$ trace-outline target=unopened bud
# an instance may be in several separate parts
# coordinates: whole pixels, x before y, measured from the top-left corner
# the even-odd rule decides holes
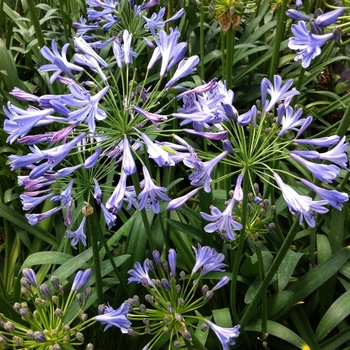
[[[51,297],[51,291],[49,287],[45,284],[41,284],[43,285],[40,285],[39,290],[40,295],[45,298],[48,299]]]
[[[46,338],[44,334],[41,332],[37,331],[33,333],[33,339],[38,342],[46,342]]]
[[[21,347],[23,347],[24,343],[24,339],[21,337],[15,336],[14,335],[13,340],[16,346]]]
[[[14,327],[13,323],[9,322],[6,322],[2,325],[5,330],[9,333],[13,333],[14,331]]]
[[[63,332],[65,333],[69,333],[70,331],[70,326],[66,324],[62,327]]]
[[[336,43],[340,44],[342,41],[342,30],[340,28],[336,27],[333,30],[333,37]]]
[[[58,289],[59,285],[60,285],[59,280],[57,276],[52,276],[50,279],[50,281],[52,285],[55,289]]]
[[[84,340],[84,336],[81,332],[77,332],[75,335],[77,340],[80,342],[83,342]]]

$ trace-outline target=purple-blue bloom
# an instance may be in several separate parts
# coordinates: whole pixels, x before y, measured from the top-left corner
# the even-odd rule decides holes
[[[139,204],[139,210],[151,208],[154,213],[158,214],[160,211],[160,206],[159,199],[166,201],[170,201],[169,197],[162,192],[167,192],[167,188],[163,187],[156,186],[151,178],[149,173],[147,167],[143,165],[144,183],[142,190],[138,196]]]
[[[191,273],[192,274],[196,273],[200,268],[203,268],[201,275],[203,275],[211,271],[222,271],[221,268],[227,266],[227,265],[221,262],[225,259],[223,254],[217,252],[214,248],[210,248],[209,246],[201,246],[198,242],[198,251],[195,247],[191,247],[194,251],[196,257],[196,261]],[[205,273],[202,272],[205,268]]]
[[[84,246],[88,245],[86,243],[86,236],[84,233],[84,226],[86,221],[86,217],[84,216],[77,230],[75,231],[67,230],[67,235],[64,237],[71,240],[72,238],[71,245],[75,247],[78,243],[80,241]]]
[[[176,274],[176,251],[173,249],[169,249],[168,255],[168,259],[170,270],[170,277],[174,277]]]
[[[168,89],[174,85],[177,81],[186,76],[190,74],[196,70],[195,66],[197,65],[199,61],[199,57],[197,55],[193,56],[192,56],[186,60],[186,59],[182,60],[179,64],[177,69],[174,74],[172,78],[166,83],[165,88]]]
[[[115,224],[116,216],[107,210],[107,209],[102,202],[100,205],[100,206],[104,215],[104,218],[107,225],[108,229],[111,229]]]
[[[329,147],[334,145],[339,141],[340,137],[337,135],[333,135],[328,137],[323,137],[311,139],[295,139],[294,142],[296,142],[298,144],[303,144],[316,146],[325,147]]]
[[[161,167],[166,166],[171,166],[175,165],[175,162],[171,159],[170,155],[171,154],[166,151],[160,146],[151,141],[151,140],[146,134],[142,133],[141,136],[147,147],[147,151],[149,155],[149,157],[153,159],[157,164],[157,165]]]
[[[149,266],[147,263],[147,259],[144,261],[143,268],[139,262],[134,263],[134,269],[129,270],[128,272],[132,277],[128,277],[128,283],[135,282],[145,284],[144,281],[147,281],[148,286],[153,286],[153,283],[148,273],[149,271]]]
[[[332,165],[323,164],[319,164],[313,163],[304,159],[292,151],[290,154],[290,157],[298,162],[304,166],[318,179],[322,181],[327,183],[331,183],[339,174],[340,170],[338,166],[331,164]]]
[[[106,208],[114,214],[116,215],[121,210],[126,189],[126,182],[127,176],[124,171],[123,173],[122,171],[117,187],[115,188],[113,193],[107,201],[106,204]]]
[[[339,210],[342,210],[343,204],[345,202],[349,200],[349,198],[348,194],[344,192],[340,192],[336,190],[329,190],[321,188],[304,179],[301,179],[301,182],[307,186],[314,191],[317,195],[323,199],[328,201],[331,206]]]
[[[300,214],[299,223],[300,225],[305,217],[307,224],[311,227],[316,227],[316,219],[317,213],[325,214],[329,210],[323,206],[328,204],[328,200],[313,201],[311,197],[298,194],[295,190],[288,185],[284,183],[277,173],[273,173],[274,177],[276,181],[289,208],[290,212],[294,215]]]
[[[287,132],[287,131],[292,130],[297,131],[297,133],[296,137],[299,137],[305,129],[309,126],[312,121],[312,117],[310,116],[306,118],[300,118],[303,112],[302,108],[300,108],[295,111],[294,110],[291,106],[287,106],[285,109],[285,113],[282,117],[280,121],[280,123],[282,126],[281,130],[279,131],[278,136],[281,136]]]
[[[36,287],[38,286],[37,279],[36,275],[33,269],[29,268],[24,268],[22,271],[23,276],[27,279],[32,286]]]
[[[117,310],[110,311],[107,313],[100,315],[94,317],[95,320],[106,326],[104,330],[105,331],[109,328],[113,326],[120,328],[121,332],[123,333],[127,333],[128,331],[127,329],[131,327],[131,322],[127,319],[127,315],[129,311],[129,304],[128,304],[124,302]]]
[[[35,225],[39,222],[49,217],[62,209],[62,206],[58,207],[56,207],[48,211],[42,213],[36,214],[26,214],[26,217],[30,225]]]
[[[200,188],[196,188],[185,195],[174,199],[170,201],[168,205],[167,210],[176,210],[180,208],[183,205],[198,192]]]
[[[71,291],[74,291],[79,292],[88,282],[92,276],[93,272],[92,268],[88,268],[88,269],[84,271],[80,270],[76,273],[71,289]]]
[[[282,83],[282,78],[278,75],[274,75],[274,82],[273,84],[266,78],[263,79],[261,83],[261,96],[262,106],[264,107],[264,111],[267,112],[271,111],[275,104],[284,101],[285,106],[289,105],[290,101],[292,97],[300,93],[294,88],[291,90],[289,90],[293,83],[293,79],[288,80],[283,86]],[[267,100],[267,94],[271,95],[270,96],[270,100]]]
[[[203,212],[201,212],[201,216],[202,216],[204,220],[212,222],[204,227],[204,230],[209,233],[216,231],[219,232],[220,235],[225,234],[227,235],[229,240],[235,240],[235,234],[234,230],[241,230],[242,226],[239,222],[235,221],[232,216],[233,208],[236,201],[232,197],[228,202],[227,206],[222,213],[217,207],[210,205],[211,215]]]
[[[137,169],[136,168],[136,164],[131,152],[130,145],[127,137],[125,136],[124,135],[123,146],[123,153],[122,168],[124,173],[128,176],[129,176],[135,173]]]
[[[73,40],[76,48],[83,52],[83,53],[96,59],[98,63],[104,67],[104,68],[108,68],[108,64],[96,53],[82,37],[73,37]]]
[[[288,47],[293,50],[297,50],[296,54],[295,61],[302,60],[302,67],[307,69],[310,65],[312,60],[321,53],[321,48],[325,43],[333,38],[333,34],[331,33],[322,35],[312,34],[307,30],[306,25],[304,21],[299,21],[297,25],[295,24],[292,25],[292,31],[294,36],[289,39]]]
[[[80,71],[79,72],[84,70],[83,68],[77,65],[71,63],[67,61],[66,55],[69,44],[65,44],[62,49],[62,56],[58,51],[57,46],[55,40],[53,40],[51,45],[52,51],[47,47],[45,45],[41,50],[42,55],[49,61],[53,64],[48,64],[44,65],[39,68],[39,72],[51,71],[55,71],[53,75],[50,78],[51,85],[57,78],[61,73],[65,73],[67,75],[71,78],[74,77],[70,70]]]
[[[221,288],[226,285],[230,282],[230,278],[227,276],[223,276],[217,284],[213,287],[212,291],[215,291]]]
[[[235,343],[236,342],[232,339],[238,337],[240,333],[239,332],[240,325],[236,325],[235,327],[229,328],[220,327],[208,320],[206,322],[209,326],[214,332],[220,341],[224,350],[229,350],[228,344],[229,345],[234,345]]]
[[[211,191],[210,184],[212,180],[210,176],[213,169],[228,153],[226,150],[211,160],[206,162],[201,161],[197,158],[193,156],[186,158],[183,161],[185,165],[196,170],[196,171],[189,176],[189,178],[191,181],[191,185],[198,187],[200,186],[204,186],[204,190],[208,193]]]
[[[347,165],[348,158],[346,152],[347,149],[349,145],[348,143],[344,143],[346,138],[344,136],[335,147],[326,152],[322,153],[319,153],[319,158],[323,160],[327,160],[338,165],[339,166],[347,170],[348,170]]]
[[[23,207],[23,210],[27,211],[32,209],[38,205],[42,202],[49,198],[53,196],[53,193],[51,192],[47,194],[40,197],[37,197],[33,196],[33,193],[29,192],[28,193],[24,193],[20,195]]]
[[[317,17],[315,21],[317,26],[321,28],[324,28],[334,23],[340,15],[344,13],[345,9],[346,8],[339,8],[325,13],[318,16]]]

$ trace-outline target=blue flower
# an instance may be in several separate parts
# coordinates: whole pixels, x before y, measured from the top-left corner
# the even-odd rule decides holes
[[[239,332],[240,325],[237,325],[231,328],[226,328],[218,326],[210,321],[208,319],[206,322],[209,326],[214,332],[220,341],[224,350],[229,350],[228,345],[234,345],[235,343],[236,342],[232,339],[238,337],[240,333]]]
[[[139,262],[134,263],[134,269],[129,270],[128,272],[132,277],[128,277],[128,283],[134,282],[141,283],[144,285],[153,286],[153,283],[148,273],[149,271],[149,265],[147,264],[147,260],[146,258],[143,265],[143,269]]]
[[[123,156],[122,165],[123,171],[125,174],[129,176],[135,173],[137,171],[135,161],[132,155],[129,142],[127,137],[125,136],[124,135],[123,146]]]
[[[129,311],[129,305],[126,303],[124,303],[116,310],[111,311],[102,315],[95,316],[94,319],[104,325],[106,325],[104,331],[113,326],[119,327],[122,333],[127,333],[128,331],[127,329],[131,326],[131,322],[127,319],[127,314]]]
[[[23,276],[27,279],[32,286],[36,287],[38,286],[37,279],[36,275],[33,269],[29,268],[24,268],[22,271]]]
[[[97,62],[105,68],[108,68],[108,64],[94,51],[82,37],[73,37],[73,40],[76,48],[78,49],[88,56],[90,56],[97,60]]]
[[[290,157],[298,162],[304,166],[318,179],[322,181],[327,183],[331,183],[339,174],[340,170],[338,166],[331,164],[330,165],[326,164],[321,164],[313,163],[304,159],[292,151],[290,154]]]
[[[203,212],[201,212],[201,216],[202,216],[204,220],[212,222],[212,223],[205,226],[204,230],[209,233],[216,231],[220,234],[227,234],[229,240],[235,240],[235,234],[234,230],[242,230],[242,225],[233,219],[232,215],[233,209],[235,202],[236,202],[234,198],[232,198],[228,201],[228,205],[222,213],[217,207],[210,205],[211,215]]]
[[[176,251],[173,249],[169,249],[168,255],[168,259],[170,270],[170,277],[174,277],[176,274]]]
[[[86,240],[86,236],[84,233],[84,226],[86,221],[86,217],[84,216],[77,230],[75,231],[67,230],[67,234],[65,237],[65,238],[72,239],[71,244],[71,245],[75,247],[78,243],[79,241],[85,246],[87,245]]]
[[[126,183],[127,175],[123,172],[122,172],[117,186],[116,187],[113,193],[106,203],[106,208],[114,214],[116,214],[121,210],[126,189]]]
[[[215,291],[221,288],[226,285],[230,282],[230,278],[227,276],[223,276],[219,281],[212,289],[212,291]]]
[[[198,251],[196,248],[192,247],[195,253],[196,261],[191,273],[192,274],[196,273],[202,267],[201,276],[211,271],[222,271],[221,268],[227,266],[227,265],[221,262],[225,259],[223,254],[217,252],[214,248],[210,248],[209,246],[202,246],[198,243]]]
[[[199,63],[199,58],[196,54],[195,56],[192,56],[186,60],[186,59],[182,60],[179,64],[172,78],[166,83],[165,88],[168,89],[174,85],[179,80],[184,77],[189,75],[196,70],[195,66]]]
[[[84,271],[80,270],[76,273],[76,274],[72,284],[71,291],[74,291],[79,292],[87,283],[90,279],[92,275],[93,271],[92,268],[90,268]]]
[[[211,191],[210,184],[212,180],[210,176],[213,169],[228,153],[226,150],[211,160],[206,162],[201,162],[199,159],[192,156],[184,159],[184,164],[189,167],[197,170],[188,177],[191,181],[191,185],[198,187],[200,186],[204,186],[204,190],[208,193]]]
[[[156,186],[151,178],[149,173],[147,167],[143,165],[144,183],[142,190],[138,196],[138,200],[140,201],[139,206],[139,210],[151,207],[154,213],[158,214],[160,211],[160,206],[159,199],[166,201],[170,201],[169,197],[162,192],[167,192],[167,188],[163,187]]]
[[[146,134],[142,133],[141,136],[147,147],[147,151],[149,155],[149,157],[153,159],[157,164],[157,165],[161,167],[166,166],[171,166],[175,164],[170,155],[171,154],[166,151],[160,146],[151,141],[149,137]]]
[[[321,27],[319,28],[324,28],[334,23],[340,15],[344,13],[345,9],[346,8],[339,8],[325,13],[318,16],[317,17],[315,21],[317,26]]]
[[[311,197],[298,194],[297,192],[288,185],[284,183],[277,173],[273,173],[274,177],[276,181],[289,208],[290,212],[294,215],[300,214],[299,223],[301,224],[304,218],[310,227],[316,227],[316,222],[315,218],[318,213],[324,214],[329,210],[323,206],[328,204],[328,200],[313,201]]]
[[[312,60],[321,53],[321,48],[325,43],[333,38],[333,34],[332,33],[321,35],[312,34],[307,30],[306,25],[304,21],[299,21],[297,25],[295,24],[292,25],[292,31],[294,36],[289,39],[288,47],[293,50],[297,50],[296,54],[295,61],[302,60],[302,68],[308,68]]]
[[[340,192],[336,190],[329,190],[321,188],[304,179],[301,179],[301,182],[307,186],[314,191],[317,195],[323,199],[328,201],[331,206],[339,210],[341,210],[343,206],[343,203],[349,200],[349,198],[348,194],[344,192]]]
[[[23,207],[23,210],[27,211],[32,209],[45,200],[53,196],[53,193],[51,192],[47,194],[40,197],[35,197],[37,193],[33,192],[28,192],[20,195]],[[43,191],[38,191],[41,192],[46,192],[49,190],[45,190]]]
[[[333,135],[328,137],[323,137],[311,139],[295,139],[294,142],[296,142],[298,144],[303,144],[317,146],[324,147],[328,147],[332,146],[339,141],[340,137],[337,135]]]
[[[53,75],[50,78],[51,85],[57,78],[61,73],[65,73],[67,75],[71,78],[74,77],[70,70],[75,70],[80,72],[85,70],[81,67],[71,63],[67,60],[66,55],[69,45],[68,43],[63,46],[62,51],[62,56],[58,51],[57,46],[55,40],[53,40],[51,45],[52,51],[45,46],[41,50],[42,55],[53,64],[48,64],[44,65],[39,68],[39,72],[51,71],[55,71]]]
[[[310,116],[306,118],[300,118],[303,112],[303,108],[300,108],[295,111],[292,107],[288,106],[285,109],[285,113],[278,122],[278,123],[282,125],[282,127],[278,134],[278,136],[282,136],[284,134],[288,131],[291,130],[297,131],[297,133],[296,137],[299,137],[306,128],[310,125],[312,121],[312,117]],[[297,128],[300,127],[299,129]]]
[[[49,217],[62,209],[61,205],[60,207],[56,207],[48,211],[42,213],[36,214],[26,214],[26,217],[30,225],[35,225],[39,222]]]
[[[274,82],[273,84],[266,78],[263,79],[261,83],[261,102],[265,112],[271,111],[275,104],[284,101],[285,106],[289,105],[289,104],[293,96],[294,96],[300,93],[294,88],[291,90],[289,90],[293,83],[293,79],[288,80],[283,86],[282,83],[282,78],[278,75],[274,75]],[[270,96],[270,100],[267,100],[266,98],[267,92]]]
[[[199,191],[199,188],[196,188],[185,195],[183,196],[178,197],[170,201],[168,205],[167,210],[176,210],[180,208],[183,205]]]

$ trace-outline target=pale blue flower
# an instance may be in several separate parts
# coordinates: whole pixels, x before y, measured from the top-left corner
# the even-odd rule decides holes
[[[84,271],[80,270],[76,273],[71,289],[71,291],[74,291],[79,292],[88,282],[92,276],[93,272],[92,268],[88,268],[88,269]]]
[[[319,164],[308,161],[296,154],[292,152],[290,153],[290,157],[298,162],[304,166],[318,179],[322,181],[327,183],[331,183],[339,174],[340,170],[338,166],[331,164],[330,165],[324,164]]]
[[[199,63],[199,58],[197,55],[193,56],[192,56],[186,60],[186,59],[182,60],[179,64],[172,78],[166,83],[165,88],[168,89],[174,85],[176,83],[182,78],[189,75],[196,70],[195,66]]]
[[[198,251],[194,246],[192,248],[195,254],[196,258],[195,264],[191,272],[192,275],[197,272],[201,267],[202,269],[201,276],[208,272],[213,271],[222,271],[221,268],[227,266],[227,265],[221,262],[225,259],[223,254],[217,252],[214,248],[210,248],[209,246],[201,246],[198,242]],[[205,268],[205,273],[202,272]]]
[[[185,195],[183,196],[181,196],[170,201],[167,207],[167,210],[175,210],[179,209],[183,205],[198,192],[200,188],[196,188]]]
[[[134,263],[134,269],[129,270],[128,273],[132,276],[128,278],[128,283],[134,282],[141,283],[142,283],[144,286],[146,281],[148,286],[153,286],[153,283],[148,273],[149,271],[149,266],[147,263],[147,259],[144,261],[143,268],[139,262]]]
[[[297,131],[297,133],[296,137],[299,137],[303,132],[311,123],[312,121],[312,117],[310,116],[306,118],[299,118],[302,116],[303,110],[304,109],[300,108],[295,111],[291,106],[287,106],[285,109],[285,113],[279,121],[279,122],[282,126],[281,130],[279,131],[278,136],[280,136],[284,135],[287,131],[292,130]]]
[[[96,30],[99,28],[98,24],[87,24],[85,19],[81,16],[80,21],[81,22],[73,22],[72,25],[73,27],[78,29],[76,34],[83,35],[87,32],[92,30]]]
[[[96,164],[103,151],[103,150],[102,146],[101,148],[98,148],[92,155],[87,158],[86,159],[84,163],[84,167],[87,169],[94,167]]]
[[[30,225],[35,225],[41,221],[51,216],[62,209],[62,206],[58,206],[60,207],[56,207],[48,211],[42,213],[36,214],[26,214],[26,217]]]
[[[126,187],[126,182],[127,176],[124,171],[123,173],[122,171],[118,184],[114,190],[113,193],[106,203],[106,208],[114,214],[116,214],[121,210],[125,193]]]
[[[139,114],[145,117],[150,121],[152,122],[152,124],[159,128],[158,123],[162,122],[167,120],[167,117],[156,113],[152,113],[144,110],[141,108],[137,106],[133,106],[133,109]]]
[[[144,183],[142,190],[138,196],[139,204],[139,210],[146,208],[152,208],[153,212],[157,214],[160,212],[160,206],[159,199],[166,201],[170,201],[170,198],[163,193],[167,191],[167,188],[163,187],[156,186],[151,178],[149,173],[147,167],[143,165]]]
[[[319,26],[320,28],[324,28],[332,24],[336,21],[338,17],[344,13],[345,9],[346,8],[341,7],[341,8],[336,9],[325,13],[318,16],[317,17],[315,21],[318,27]]]
[[[104,314],[100,315],[94,317],[95,320],[106,326],[104,330],[105,331],[109,328],[113,326],[120,328],[121,332],[123,333],[127,333],[131,325],[131,322],[127,319],[127,315],[129,311],[129,304],[128,304],[124,302],[117,310],[114,310]]]
[[[327,160],[338,165],[339,166],[347,170],[348,170],[347,165],[348,158],[346,152],[347,149],[349,145],[348,143],[344,143],[346,138],[344,136],[337,145],[333,148],[326,152],[322,153],[319,154],[319,158],[323,160]]]
[[[191,181],[191,185],[198,187],[200,186],[204,186],[204,190],[208,193],[211,191],[210,184],[212,180],[210,176],[213,169],[228,153],[226,150],[211,160],[206,162],[203,162],[196,158],[192,156],[184,159],[184,164],[189,167],[197,170],[188,177]]]
[[[231,198],[228,202],[227,206],[222,213],[217,207],[210,205],[211,215],[203,212],[201,212],[201,215],[204,220],[212,222],[204,227],[204,230],[209,233],[216,232],[220,234],[226,234],[229,240],[235,240],[235,234],[234,230],[241,230],[242,226],[239,222],[235,221],[232,216],[234,204],[236,202],[234,198]]]
[[[282,102],[287,106],[290,102],[291,98],[300,93],[294,88],[289,90],[293,83],[293,79],[288,80],[283,86],[282,83],[282,78],[278,75],[274,75],[274,82],[273,84],[266,78],[263,79],[261,83],[261,102],[265,112],[270,112],[277,103]],[[271,95],[270,96],[270,100],[267,100],[267,94]]]
[[[86,217],[84,216],[77,230],[75,231],[67,230],[67,235],[64,237],[71,240],[72,238],[71,245],[75,247],[78,243],[79,241],[85,246],[87,245],[86,240],[86,236],[84,232],[84,226],[86,221]]]
[[[323,199],[328,201],[331,206],[339,210],[342,210],[343,204],[345,202],[349,200],[349,198],[348,194],[344,192],[340,192],[336,190],[329,190],[321,188],[304,179],[301,179],[301,182],[307,186],[314,191],[317,195]]]
[[[48,64],[44,65],[39,68],[39,72],[55,71],[53,75],[50,78],[50,83],[53,84],[53,83],[61,73],[65,73],[67,75],[71,78],[75,78],[71,72],[71,70],[79,71],[80,72],[84,70],[83,68],[77,65],[71,63],[67,60],[66,55],[69,45],[68,43],[63,46],[62,51],[62,56],[59,52],[55,40],[53,40],[51,45],[52,51],[45,45],[41,50],[42,55],[49,61],[53,64]]]
[[[273,173],[274,177],[279,187],[291,213],[294,215],[300,214],[299,223],[300,225],[304,218],[310,227],[316,227],[316,219],[317,213],[323,214],[329,211],[324,205],[328,204],[328,200],[313,201],[311,197],[298,194],[295,190],[288,185],[284,183],[277,173]]]
[[[223,140],[227,139],[228,135],[228,131],[224,130],[225,131],[213,132],[208,132],[198,131],[190,129],[183,129],[183,131],[187,132],[187,133],[202,137],[206,139],[214,140],[216,141]]]
[[[294,142],[296,142],[298,144],[303,144],[316,146],[325,147],[329,147],[334,145],[339,141],[340,137],[337,135],[333,135],[328,137],[323,137],[311,139],[295,139]]]
[[[242,114],[237,117],[237,124],[242,126],[246,126],[250,124],[251,120],[253,120],[253,124],[254,126],[256,125],[256,121],[257,111],[256,105],[253,105],[251,109],[247,112]]]
[[[172,166],[176,163],[172,160],[171,155],[160,146],[151,141],[151,140],[146,134],[142,133],[141,136],[146,145],[149,156],[151,158],[155,161],[157,165],[161,167],[166,166]]]
[[[100,206],[102,210],[106,224],[107,224],[108,229],[110,229],[115,225],[116,215],[115,215],[108,211],[106,207],[105,207],[103,203],[101,203]]]
[[[294,36],[289,39],[288,47],[293,50],[297,50],[296,54],[295,61],[302,60],[302,68],[308,68],[312,60],[321,53],[321,47],[327,42],[333,38],[333,34],[331,33],[322,35],[312,34],[307,30],[306,25],[304,21],[299,21],[297,25],[293,24],[291,29],[294,35]]]
[[[230,282],[230,278],[227,276],[223,276],[219,281],[212,289],[212,291],[215,291],[221,288],[226,285]]]
[[[136,164],[131,152],[130,145],[127,137],[125,136],[124,135],[123,146],[123,153],[122,168],[124,173],[128,176],[129,176],[135,173],[137,169],[136,168]]]
[[[74,44],[76,48],[83,52],[83,53],[96,59],[98,63],[104,67],[104,68],[108,68],[108,64],[96,53],[82,37],[73,37]]]
[[[237,325],[231,328],[226,328],[218,326],[207,319],[206,322],[208,325],[214,332],[220,341],[224,350],[229,350],[228,344],[229,345],[234,345],[235,341],[232,339],[238,337],[240,333],[239,332],[240,325]]]
[[[35,192],[34,195],[32,192],[28,192],[20,195],[21,200],[22,202],[23,210],[27,211],[32,209],[47,199],[53,196],[53,194],[52,192],[42,196],[38,197],[35,196]]]
[[[174,277],[176,274],[176,251],[173,249],[169,249],[168,255],[168,259],[170,270],[170,277]]]
[[[36,275],[33,269],[29,268],[24,268],[22,271],[23,276],[27,279],[32,286],[36,287],[38,286],[37,279]]]

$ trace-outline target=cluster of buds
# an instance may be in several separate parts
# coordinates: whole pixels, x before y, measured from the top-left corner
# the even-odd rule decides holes
[[[198,245],[198,249],[193,248],[196,256],[195,264],[189,277],[182,271],[177,279],[176,268],[176,253],[174,249],[170,249],[168,253],[168,260],[162,260],[159,251],[153,251],[153,261],[147,258],[142,266],[138,261],[129,272],[131,276],[128,281],[142,284],[147,290],[145,297],[145,304],[141,303],[138,296],[128,299],[116,310],[107,305],[99,308],[100,314],[94,319],[106,325],[105,329],[114,326],[118,327],[123,333],[127,333],[132,336],[149,335],[153,337],[144,348],[148,350],[156,346],[157,341],[166,333],[169,337],[169,342],[177,349],[185,342],[194,343],[194,330],[198,328],[203,331],[207,331],[209,326],[219,339],[224,349],[227,349],[227,344],[234,344],[233,338],[238,336],[239,325],[231,328],[224,328],[216,325],[200,315],[198,311],[214,296],[214,292],[226,285],[230,280],[228,276],[223,276],[216,285],[210,288],[202,282],[202,277],[210,272],[225,272],[222,268],[227,265],[223,263],[224,255],[207,246]]]
[[[36,274],[32,269],[24,268],[21,280],[22,301],[14,303],[13,310],[20,315],[22,322],[17,322],[7,317],[3,314],[0,314],[0,346],[19,347],[26,349],[43,349],[48,350],[73,349],[84,343],[84,336],[82,331],[91,325],[95,322],[93,318],[89,319],[83,308],[93,292],[90,287],[86,288],[83,294],[80,292],[88,282],[92,275],[92,268],[77,272],[74,279],[69,295],[65,298],[63,286],[60,283],[58,277],[52,276],[50,280],[51,287],[45,283],[38,285]],[[75,300],[79,303],[78,311],[71,316],[73,310],[76,306]],[[93,350],[93,344],[87,346],[88,350]]]

